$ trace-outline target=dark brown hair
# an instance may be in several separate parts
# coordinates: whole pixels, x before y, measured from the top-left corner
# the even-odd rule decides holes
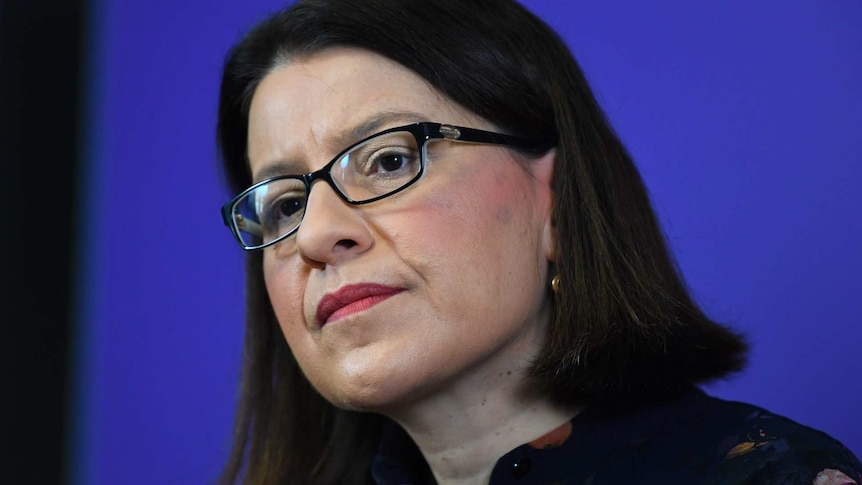
[[[392,59],[426,79],[437,90],[506,132],[528,138],[554,137],[558,140],[553,185],[557,260],[553,269],[562,281],[544,350],[532,367],[531,379],[553,399],[566,403],[620,410],[677,394],[693,384],[723,376],[743,368],[747,348],[742,338],[710,320],[692,300],[670,255],[638,171],[600,109],[580,69],[564,43],[547,25],[513,0],[301,0],[257,25],[228,54],[221,85],[218,127],[218,142],[231,189],[238,192],[251,183],[246,153],[248,115],[251,98],[260,80],[272,69],[294,58],[336,46],[361,47]],[[312,483],[327,484],[370,483],[369,468],[386,418],[340,410],[325,401],[304,377],[283,339],[262,280],[262,253],[249,253],[247,261],[247,324],[241,395],[232,454],[223,476],[224,483]]]

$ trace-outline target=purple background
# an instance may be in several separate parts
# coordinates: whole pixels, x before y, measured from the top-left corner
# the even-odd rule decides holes
[[[709,388],[720,396],[752,402],[828,432],[862,455],[860,316],[862,312],[862,200],[858,188],[862,179],[862,3],[855,0],[702,3],[679,0],[654,1],[561,2],[536,0],[524,2],[561,32],[578,57],[601,102],[641,168],[682,269],[698,299],[712,316],[748,333],[755,344],[751,368],[738,379]],[[283,4],[279,1],[194,0],[133,2],[95,0],[90,31],[88,172],[85,271],[80,278],[77,359],[73,367],[77,396],[71,406],[76,435],[68,445],[74,465],[73,484],[198,484],[215,478],[228,448],[242,342],[242,254],[219,219],[218,209],[228,196],[215,162],[214,131],[218,82],[224,53],[254,21]]]

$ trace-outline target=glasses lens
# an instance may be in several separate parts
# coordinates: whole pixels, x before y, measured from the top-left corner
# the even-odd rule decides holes
[[[233,210],[233,218],[239,234],[245,246],[251,248],[266,244],[280,237],[293,231],[300,223],[304,215],[306,203],[306,191],[303,181],[296,179],[281,179],[272,181],[257,187],[235,203]]]
[[[354,147],[335,162],[330,173],[333,180],[343,194],[355,202],[359,202],[387,195],[401,189],[419,178],[422,172],[421,152],[413,133],[397,131],[380,135]]]

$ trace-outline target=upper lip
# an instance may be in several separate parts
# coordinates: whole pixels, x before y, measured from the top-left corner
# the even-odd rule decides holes
[[[332,293],[326,294],[317,305],[316,320],[319,327],[327,322],[331,315],[341,308],[359,300],[375,296],[389,295],[403,291],[403,288],[394,287],[373,283],[363,283],[344,286]]]

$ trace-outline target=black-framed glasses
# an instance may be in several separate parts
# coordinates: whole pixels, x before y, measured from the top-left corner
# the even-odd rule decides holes
[[[530,154],[542,154],[554,146],[555,142],[550,140],[534,140],[476,129],[430,122],[422,122],[388,129],[367,137],[343,150],[321,169],[308,174],[276,176],[256,183],[233,198],[221,208],[222,218],[245,250],[257,250],[276,243],[294,234],[303,220],[306,205],[313,183],[318,180],[325,180],[343,201],[354,205],[367,204],[395,194],[411,186],[424,175],[428,159],[435,159],[435,142],[445,140],[509,146]]]

